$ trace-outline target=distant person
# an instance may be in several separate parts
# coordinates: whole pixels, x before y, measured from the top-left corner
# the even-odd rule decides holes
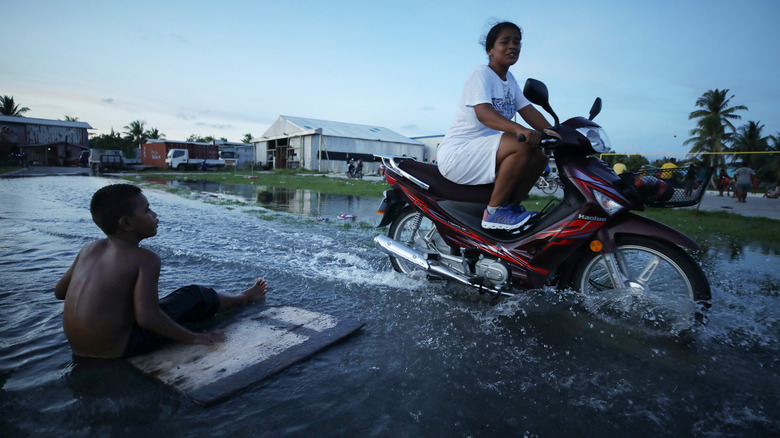
[[[686,197],[690,197],[692,193],[696,186],[697,173],[696,166],[693,165],[689,166],[684,178],[683,187],[684,193]]]
[[[252,286],[236,296],[222,295],[207,287],[193,285],[180,288],[158,301],[158,282],[161,266],[160,256],[148,249],[139,247],[139,241],[157,235],[158,218],[139,188],[128,184],[113,184],[99,189],[92,198],[90,208],[93,220],[107,237],[88,244],[82,248],[71,266],[57,284],[54,291],[57,298],[64,301],[63,328],[74,355],[99,358],[123,358],[151,351],[172,340],[190,344],[214,344],[225,340],[223,333],[195,333],[180,324],[205,319],[238,305],[264,299],[267,289],[267,283],[260,277]]]
[[[627,167],[624,163],[624,159],[622,157],[618,159],[618,161],[613,167],[614,172],[618,175],[619,175],[627,171]]]
[[[547,158],[538,146],[541,139],[540,130],[551,126],[544,116],[525,98],[520,87],[509,70],[518,60],[521,49],[522,31],[516,24],[504,21],[492,27],[485,38],[484,47],[489,59],[489,63],[472,69],[463,88],[454,121],[436,151],[440,171],[445,178],[459,184],[475,185],[495,183],[490,199],[483,213],[482,228],[511,230],[521,227],[535,214],[527,211],[521,204],[547,164]],[[531,129],[513,121],[517,113]],[[523,142],[518,141],[518,134],[526,136]]]
[[[721,168],[719,172],[718,176],[716,180],[716,187],[718,191],[719,195],[718,196],[722,197],[724,189],[727,187],[729,178],[725,170],[726,169]]]
[[[676,171],[674,170],[677,168],[676,159],[672,157],[669,161],[661,166],[660,178],[662,179],[669,180],[673,178]]]
[[[773,189],[772,189],[768,191],[764,194],[764,197],[772,199],[776,199],[780,197],[780,181],[777,181]]]
[[[752,183],[752,179],[755,173],[753,169],[749,168],[747,162],[743,162],[741,167],[735,171],[734,175],[736,179],[735,187],[735,191],[737,202],[746,202],[747,194],[751,187]]]

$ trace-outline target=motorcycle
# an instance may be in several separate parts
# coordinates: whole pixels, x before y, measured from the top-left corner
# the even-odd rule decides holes
[[[362,180],[363,176],[363,173],[362,169],[357,167],[354,163],[355,162],[349,162],[348,166],[347,175],[349,179],[358,179]]]
[[[576,291],[596,302],[611,301],[606,311],[629,317],[638,315],[644,324],[679,334],[692,331],[706,320],[705,313],[711,298],[710,285],[700,266],[686,250],[701,250],[696,242],[677,230],[631,212],[644,210],[644,204],[670,207],[693,205],[701,200],[703,189],[686,198],[681,190],[664,185],[663,190],[644,178],[633,180],[634,174],[619,175],[593,154],[606,152],[609,147],[606,132],[592,120],[601,110],[601,99],[597,98],[591,109],[589,118],[575,117],[561,123],[550,105],[547,87],[540,81],[529,78],[524,87],[525,96],[552,116],[555,124],[544,131],[540,145],[548,156],[554,157],[563,189],[563,198],[551,201],[521,229],[513,231],[482,229],[482,214],[492,192],[493,185],[458,185],[444,178],[435,166],[404,157],[377,155],[385,167],[384,176],[391,189],[385,192],[378,213],[383,214],[379,227],[389,226],[389,232],[374,238],[377,247],[388,254],[394,270],[408,274],[420,269],[432,276],[457,281],[497,298],[515,295],[515,289],[537,289],[547,286]]]

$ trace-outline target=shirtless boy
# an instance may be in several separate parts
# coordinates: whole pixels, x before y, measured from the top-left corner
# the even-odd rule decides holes
[[[181,288],[158,301],[158,282],[161,266],[160,257],[152,251],[139,247],[140,240],[157,235],[158,215],[150,209],[148,200],[137,186],[126,184],[114,184],[102,188],[93,195],[90,208],[94,221],[108,237],[86,245],[79,253],[71,266],[55,286],[55,296],[64,301],[63,328],[74,355],[101,358],[115,358],[126,357],[152,350],[171,340],[191,344],[213,344],[225,340],[223,333],[194,333],[179,323],[205,319],[238,305],[264,299],[267,289],[267,283],[260,277],[252,286],[236,296],[218,294],[212,289],[194,285]]]

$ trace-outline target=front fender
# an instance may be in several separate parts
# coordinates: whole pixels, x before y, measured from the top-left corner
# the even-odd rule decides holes
[[[602,242],[604,252],[615,252],[616,240],[619,235],[631,234],[638,235],[669,242],[693,250],[701,250],[700,246],[691,238],[675,229],[661,223],[633,213],[627,213],[618,218],[612,220],[598,231],[594,237]],[[559,276],[558,287],[562,288],[569,287],[572,274],[577,265],[590,250],[586,243],[582,248],[559,267],[558,272]]]
[[[613,245],[617,236],[621,234],[634,234],[667,241],[693,250],[701,250],[701,247],[692,239],[683,233],[666,225],[648,218],[631,213],[628,213],[612,221],[604,227],[599,230],[599,237],[604,238],[604,232],[607,235],[605,241]]]

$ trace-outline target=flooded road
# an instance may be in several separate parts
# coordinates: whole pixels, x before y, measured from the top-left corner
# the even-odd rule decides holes
[[[588,311],[571,292],[534,290],[492,305],[456,285],[395,274],[385,255],[373,248],[376,199],[341,199],[267,190],[258,204],[256,191],[196,188],[186,197],[151,188],[144,191],[161,220],[158,235],[141,243],[162,256],[161,293],[166,293],[183,284],[200,283],[228,293],[242,290],[257,276],[264,276],[272,287],[265,305],[290,305],[366,322],[366,327],[352,337],[208,410],[117,363],[98,365],[73,361],[61,327],[62,303],[53,297],[53,287],[83,244],[102,236],[88,214],[91,193],[112,180],[94,177],[43,177],[0,180],[0,376],[0,428],[6,436],[254,436],[665,436],[768,436],[780,434],[780,292],[779,255],[771,250],[750,247],[733,250],[713,242],[700,257],[712,285],[713,303],[708,325],[694,342],[682,345]],[[357,221],[334,219],[341,214],[358,216]],[[264,303],[242,311],[257,312]]]

